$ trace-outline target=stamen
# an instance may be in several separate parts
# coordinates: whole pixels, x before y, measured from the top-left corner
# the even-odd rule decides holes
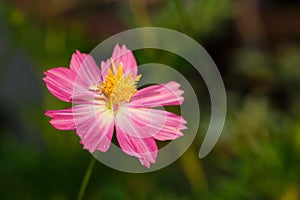
[[[108,103],[107,105],[109,109],[113,109],[114,108],[114,104],[118,104],[122,102],[129,102],[132,96],[136,94],[137,90],[136,89],[136,85],[139,80],[140,80],[141,76],[142,75],[139,75],[134,78],[132,78],[132,74],[129,74],[125,76],[123,73],[123,64],[121,61],[117,69],[112,58],[111,59],[111,68],[108,69],[108,73],[104,82],[101,83],[96,86],[90,86],[91,91],[92,90],[99,91],[100,94],[104,93],[104,94],[108,99]]]
[[[113,59],[111,57],[110,59],[112,68],[114,75],[117,71],[117,67],[116,67]]]
[[[98,85],[91,85],[93,86],[89,86],[89,90],[96,91],[100,90],[99,89]]]

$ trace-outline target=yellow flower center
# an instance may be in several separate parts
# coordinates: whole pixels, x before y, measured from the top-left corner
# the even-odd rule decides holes
[[[140,80],[141,76],[142,75],[138,75],[134,79],[131,74],[125,76],[123,73],[123,66],[122,62],[121,62],[116,71],[116,68],[113,60],[111,59],[112,70],[109,68],[104,82],[102,82],[96,86],[100,94],[104,94],[108,99],[108,108],[111,109],[113,108],[114,104],[118,104],[122,102],[129,102],[132,96],[136,94],[137,90],[136,89],[136,85],[139,80]]]

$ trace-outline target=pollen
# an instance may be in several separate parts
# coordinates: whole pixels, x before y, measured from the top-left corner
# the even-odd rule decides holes
[[[120,64],[117,69],[112,59],[111,64],[113,71],[110,69],[108,69],[108,73],[104,82],[100,83],[97,87],[99,91],[100,94],[104,94],[108,98],[109,102],[109,107],[113,107],[113,104],[118,104],[122,102],[129,102],[129,101],[133,95],[135,95],[137,91],[136,86],[137,82],[141,79],[141,75],[139,75],[134,78],[133,79],[132,74],[124,75],[123,72],[123,66],[122,61]]]

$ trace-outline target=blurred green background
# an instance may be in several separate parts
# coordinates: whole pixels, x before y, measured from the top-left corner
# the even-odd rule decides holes
[[[49,119],[43,115],[46,109],[59,109],[71,106],[58,100],[49,93],[41,79],[45,70],[53,67],[68,66],[71,55],[77,49],[83,52],[88,52],[105,39],[124,30],[145,26],[157,26],[174,29],[186,34],[198,41],[208,52],[218,66],[224,80],[228,98],[228,109],[226,123],[221,137],[212,152],[206,158],[199,160],[197,155],[209,122],[210,112],[209,94],[199,74],[197,77],[187,63],[173,55],[166,54],[160,62],[173,66],[187,76],[195,88],[200,101],[201,119],[199,132],[193,144],[183,156],[171,165],[158,171],[144,174],[130,174],[117,171],[97,162],[85,195],[85,199],[255,199],[300,200],[300,19],[300,0],[144,0],[89,0],[85,1],[69,0],[17,0],[5,1],[1,0],[0,5],[0,135],[1,139],[0,158],[0,199],[48,199],[59,200],[76,198],[83,176],[92,156],[82,148],[74,131],[58,131],[48,123]],[[158,62],[158,52],[150,52],[136,52],[138,63]]]

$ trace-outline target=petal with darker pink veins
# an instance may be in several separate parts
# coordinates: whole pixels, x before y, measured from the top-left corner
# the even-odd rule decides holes
[[[91,105],[85,104],[87,105],[81,105],[73,107],[74,118],[76,126],[76,132],[81,139],[81,143],[83,144],[85,149],[88,149],[92,153],[97,150],[104,152],[108,150],[110,146],[114,128],[113,112],[107,109],[105,105]]]
[[[46,111],[45,115],[51,118],[50,122],[56,129],[63,130],[73,130],[76,128],[74,119],[73,118],[72,108],[67,108],[69,109],[57,110],[50,110]]]
[[[47,70],[47,71],[43,73],[47,76],[43,78],[43,79],[48,89],[53,95],[62,100],[67,102],[71,102],[73,94],[88,93],[89,91],[89,87],[98,84],[101,79],[100,71],[96,64],[94,60],[91,56],[87,54],[83,54],[78,51],[76,51],[72,56],[71,60],[70,69],[64,67],[60,67]]]
[[[109,58],[106,62],[102,61],[101,64],[101,69],[103,80],[106,76],[110,67],[113,72],[117,72],[119,67],[122,61],[123,68],[123,72],[126,76],[127,75],[131,74],[134,79],[137,75],[137,70],[138,72],[137,65],[134,55],[125,45],[122,45],[121,47],[117,44],[114,48],[112,55],[112,59],[116,68],[117,69],[114,69]]]
[[[43,73],[47,76],[43,78],[43,79],[48,89],[53,95],[62,100],[67,102],[71,102],[71,96],[73,91],[73,87],[75,80],[76,75],[74,72],[67,68],[63,67],[60,67],[56,68],[50,69]]]
[[[124,132],[133,137],[141,138],[145,138],[152,137],[158,140],[172,140],[177,138],[183,135],[181,131],[187,128],[184,125],[186,122],[183,117],[177,115],[167,111],[154,109],[150,108],[130,107],[130,105],[120,107],[117,112],[115,119],[117,125],[118,123],[120,128]]]
[[[181,95],[185,92],[184,91],[180,89],[180,84],[176,82],[172,81],[166,84],[160,84],[147,87],[137,91],[137,92],[133,97],[130,102],[131,106],[142,107],[156,107],[163,106],[176,105],[180,105],[184,101],[184,97]]]
[[[77,75],[76,79],[76,83],[79,84],[87,86],[87,87],[98,84],[102,79],[101,80],[101,75],[99,67],[98,67],[93,58],[93,57],[87,54],[81,53],[77,50],[72,56],[70,64],[70,69],[76,73]]]
[[[184,118],[173,113],[167,111],[149,108],[143,108],[127,107],[127,118],[129,118],[128,123],[131,122],[137,126],[141,127],[144,130],[150,135],[156,139],[163,141],[168,140],[172,140],[177,138],[183,136],[182,130],[186,129],[186,122]]]
[[[158,154],[158,148],[155,141],[152,137],[146,138],[142,138],[134,137],[130,135],[126,132],[126,127],[122,127],[122,129],[117,123],[116,125],[116,134],[118,142],[122,150],[127,154],[131,156],[134,156],[138,158],[142,165],[147,166],[145,167],[150,168],[150,164],[156,162],[157,152]]]

